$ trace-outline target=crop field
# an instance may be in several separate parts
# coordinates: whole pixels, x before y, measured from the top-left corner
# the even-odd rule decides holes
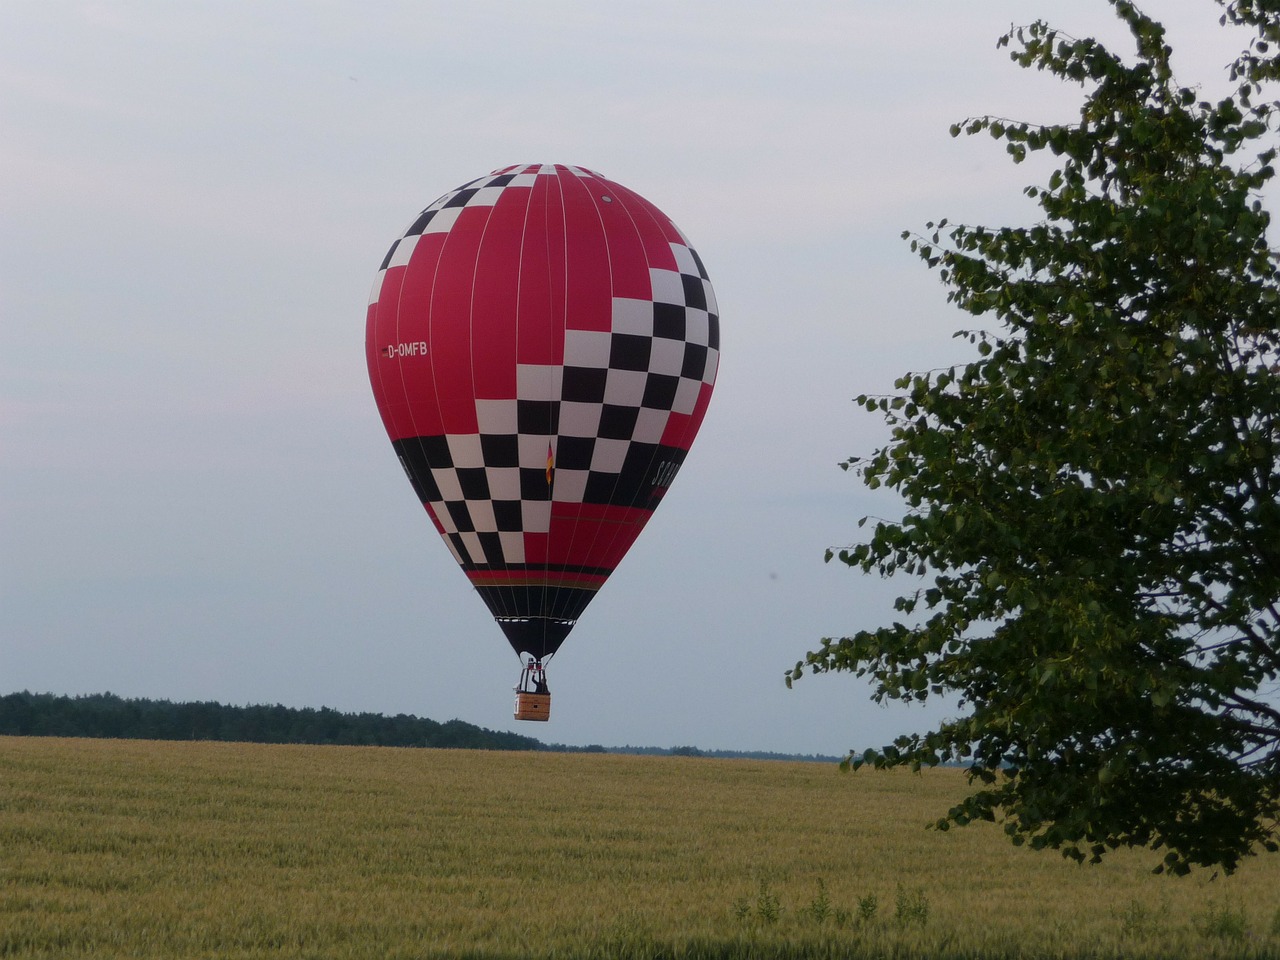
[[[1010,846],[996,824],[940,833],[923,827],[965,789],[960,771],[841,774],[833,765],[669,757],[126,741],[0,738],[0,958],[221,958],[956,957],[1280,956],[1280,857],[1257,857],[1231,878],[1151,876],[1155,855],[1123,853],[1095,868]]]

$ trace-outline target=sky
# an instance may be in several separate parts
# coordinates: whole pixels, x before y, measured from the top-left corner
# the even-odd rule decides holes
[[[1080,90],[1017,67],[994,42],[1011,25],[1043,16],[1073,35],[1106,37],[1131,50],[1104,0],[698,2],[234,2],[5,0],[0,6],[0,694],[22,690],[412,714],[519,732],[553,743],[664,746],[843,755],[925,727],[954,708],[875,705],[868,683],[845,674],[808,677],[786,690],[783,673],[823,639],[890,621],[893,597],[915,583],[882,581],[823,560],[826,549],[856,542],[860,516],[900,516],[893,494],[868,491],[838,464],[885,442],[884,423],[853,405],[856,394],[889,392],[898,375],[971,359],[955,330],[972,325],[899,236],[939,218],[997,225],[1034,216],[1020,188],[1045,178],[1044,164],[1012,165],[991,138],[950,138],[950,123],[985,114],[1048,122],[1071,119]],[[434,197],[499,167],[531,161],[583,165],[640,193],[679,224],[705,261],[720,304],[722,355],[715,395],[695,446],[661,508],[548,667],[554,707],[548,724],[514,722],[511,691],[521,665],[419,505],[389,445],[370,392],[363,347],[367,293],[387,247]],[[1220,30],[1210,0],[1150,0],[1145,9],[1168,26],[1180,81],[1218,90],[1243,39]]]

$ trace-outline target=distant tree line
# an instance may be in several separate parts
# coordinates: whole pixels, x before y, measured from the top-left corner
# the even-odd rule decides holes
[[[802,754],[754,750],[705,749],[690,745],[680,745],[668,747],[626,745],[611,747],[595,744],[584,746],[551,743],[542,745],[540,749],[552,752],[577,753],[599,753],[656,756],[691,757],[714,759],[738,759],[813,762],[839,764],[843,758],[838,756],[814,753]]]
[[[696,757],[715,759],[742,759],[839,763],[842,758],[833,755],[784,753],[769,751],[747,750],[705,749],[690,745],[681,745],[670,747],[649,747],[641,746],[603,747],[596,745],[584,748],[566,747],[557,744],[553,749],[572,751],[586,751],[641,755]]]
[[[540,751],[574,753],[606,753],[717,758],[837,762],[838,757],[813,754],[800,755],[758,751],[706,750],[693,746],[658,747],[548,744],[529,736],[490,730],[456,719],[443,723],[406,714],[345,713],[329,708],[291,708],[280,705],[231,706],[213,702],[193,702],[124,698],[110,693],[72,696],[23,692],[0,696],[0,736],[42,736],[129,739],[230,741],[240,742]]]
[[[242,742],[518,750],[545,749],[537,739],[508,732],[493,731],[455,719],[443,723],[406,714],[392,716],[370,713],[345,713],[329,708],[291,708],[280,705],[227,706],[216,702],[177,703],[164,700],[128,699],[108,693],[72,697],[23,692],[0,697],[0,735],[173,740],[238,741]]]

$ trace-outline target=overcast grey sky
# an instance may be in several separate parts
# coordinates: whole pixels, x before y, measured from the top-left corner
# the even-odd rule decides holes
[[[1120,37],[1104,0],[980,3],[721,0],[618,4],[595,2],[72,2],[6,0],[0,7],[0,693],[22,690],[331,707],[462,720],[554,741],[833,753],[884,743],[932,714],[871,704],[867,685],[848,677],[811,678],[786,691],[782,673],[822,638],[884,621],[897,587],[822,562],[825,548],[853,541],[862,514],[894,515],[893,498],[872,496],[836,464],[884,439],[881,423],[849,402],[857,393],[887,391],[898,374],[968,358],[950,334],[967,323],[898,236],[935,218],[1002,224],[1031,215],[1020,188],[1036,178],[1036,166],[1013,167],[993,140],[951,140],[948,124],[982,112],[1043,121],[1070,118],[1079,92],[1013,65],[994,43],[1007,26],[1043,15],[1073,34]],[[366,296],[384,251],[432,198],[495,168],[524,161],[582,164],[643,194],[682,227],[707,264],[721,309],[722,356],[718,386],[700,436],[669,497],[549,667],[555,705],[549,725],[513,722],[510,689],[520,665],[418,504],[383,431],[368,385],[363,349]],[[1222,34],[1211,0],[1154,0],[1146,9],[1169,25],[1182,81],[1217,85],[1241,40]]]

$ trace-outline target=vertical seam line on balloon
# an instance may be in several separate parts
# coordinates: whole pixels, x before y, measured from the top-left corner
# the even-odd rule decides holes
[[[521,517],[520,528],[522,565],[527,572],[530,560],[524,520],[523,499],[520,476],[521,467],[519,449],[519,369],[521,362],[520,345],[521,294],[523,275],[523,261],[529,214],[536,189],[536,184],[530,187],[524,209],[519,248],[516,257],[514,314],[512,332],[513,341],[511,345],[514,364],[512,375],[515,386],[512,399],[513,434],[516,440],[516,460],[517,490],[521,507]],[[511,617],[518,618],[521,614],[521,605],[518,598],[518,588],[508,581],[497,589],[507,594],[507,602]],[[529,164],[519,164],[505,168],[510,171],[517,171],[517,175],[528,172]],[[510,569],[510,563],[503,551],[504,567]],[[520,653],[517,649],[514,654],[520,659]],[[504,194],[508,187],[503,187]]]
[[[563,371],[566,359],[565,354],[569,305],[569,280],[570,276],[568,222],[565,185],[573,175],[567,166],[555,165],[555,180],[560,199],[562,278],[562,299],[559,323],[561,385],[560,396],[555,398],[555,429],[553,453],[558,456],[560,433],[560,412],[563,390]],[[548,586],[542,607],[548,619],[559,616],[561,610],[556,602],[561,586],[553,593]],[[549,493],[551,501],[551,516],[555,516],[554,472],[553,483]],[[551,334],[554,342],[557,332],[553,323]],[[567,543],[565,557],[569,556]],[[576,527],[576,515],[572,525]],[[554,362],[550,369],[555,369]]]
[[[537,174],[535,172],[521,230],[520,246],[517,261],[515,334],[516,342],[516,416],[517,458],[518,470],[523,468],[519,466],[519,399],[520,395],[519,382],[519,367],[522,359],[519,352],[522,305],[522,292],[524,276],[524,253],[527,242],[530,213],[535,202],[537,191]],[[531,560],[528,547],[529,541],[525,539],[525,563],[528,570]],[[522,514],[521,531],[523,537],[526,533],[523,520],[523,493],[521,494]],[[529,170],[529,165],[522,168],[525,173]],[[516,650],[516,656],[520,660],[520,651]],[[546,559],[544,544],[543,566]]]
[[[565,331],[567,327],[569,254],[567,213],[565,203],[564,179],[568,168],[552,164],[553,183],[559,199],[561,250],[561,298],[558,317],[556,313],[555,288],[552,282],[552,264],[549,255],[547,261],[550,322],[549,331],[551,357],[547,367],[549,381],[548,390],[552,406],[552,418],[555,428],[550,437],[552,472],[548,490],[549,512],[547,547],[549,554],[551,537],[551,529],[555,512],[555,459],[558,454],[560,399],[560,391],[556,390],[555,375],[557,367],[555,360],[557,333],[560,341],[560,370],[563,377]],[[540,605],[542,616],[542,639],[545,648],[549,624],[555,612],[555,598],[558,592],[553,592],[549,583],[549,576],[543,576],[543,597]],[[550,217],[545,222],[547,250],[551,254]],[[549,557],[544,567],[549,567]]]
[[[434,341],[435,326],[434,321],[434,309],[440,272],[440,266],[444,259],[452,232],[452,226],[443,232],[440,253],[436,260],[430,287],[430,296],[426,305],[426,320],[428,343],[428,361],[430,365],[433,394],[435,398],[435,407],[440,413],[441,434],[447,447],[449,433],[444,423],[445,412],[440,400],[439,385],[435,362],[437,352]],[[469,554],[459,531],[458,540],[462,544],[461,550]],[[465,185],[451,192],[452,196],[465,187]],[[465,562],[462,566],[464,574],[468,573]],[[447,504],[442,512],[448,512]]]
[[[396,359],[396,370],[399,378],[402,403],[409,421],[411,438],[421,447],[413,406],[410,402],[409,390],[404,367],[405,359],[402,355]],[[398,343],[402,341],[401,330],[402,307],[410,264],[416,251],[416,242],[415,249],[406,259],[396,300],[394,342]],[[439,522],[443,528],[443,523],[435,516],[434,509],[430,504],[423,503],[424,510],[432,521],[433,528]],[[408,235],[407,228],[401,235],[400,242]],[[417,242],[421,241],[420,235]]]
[[[475,358],[476,327],[475,322],[475,294],[481,254],[489,227],[501,196],[501,192],[491,207],[489,215],[476,243],[472,268],[472,279],[470,287],[467,316],[467,337],[469,368],[473,409],[477,424],[476,433],[476,442],[480,445],[480,437],[484,434],[480,424],[479,398],[476,379]],[[502,601],[506,599],[500,591],[493,591],[502,615],[506,615],[507,605]],[[477,534],[476,540],[484,566],[490,566]],[[488,475],[482,448],[480,459],[481,469],[485,470],[487,487]],[[471,505],[468,501],[466,505],[473,527],[477,526],[472,511]],[[488,186],[497,174],[496,170],[486,179],[484,187]],[[490,505],[494,499],[490,489]]]
[[[607,308],[610,312],[609,325],[612,330],[612,305],[614,290],[613,266],[609,248],[608,234],[593,187],[587,184],[588,178],[575,176],[572,181],[585,191],[596,213],[600,229],[600,235],[604,244],[609,272],[609,302]],[[584,504],[579,503],[579,510],[575,514],[568,542],[565,549],[566,556],[575,556],[573,549],[577,537]],[[595,530],[587,547],[588,551],[594,547],[600,536],[600,524],[596,524]],[[591,173],[590,180],[592,184],[599,184],[608,190],[609,182]],[[567,331],[565,335],[567,341]]]

